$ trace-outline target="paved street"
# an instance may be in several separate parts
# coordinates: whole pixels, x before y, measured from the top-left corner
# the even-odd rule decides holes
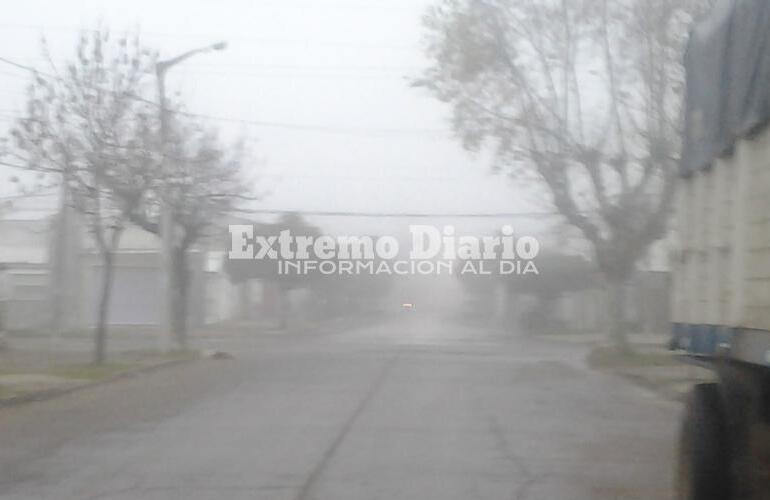
[[[669,498],[678,407],[622,380],[588,370],[583,363],[585,353],[580,346],[508,336],[467,326],[460,326],[416,313],[403,320],[346,332],[284,336],[264,335],[222,343],[228,350],[238,350],[236,361],[202,361],[90,389],[54,400],[0,411],[0,497],[10,499],[154,499],[375,500],[478,499],[549,500],[654,499]]]

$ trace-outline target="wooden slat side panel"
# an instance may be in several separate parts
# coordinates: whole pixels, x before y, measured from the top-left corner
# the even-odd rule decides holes
[[[679,249],[674,266],[672,310],[673,321],[694,324],[708,324],[770,330],[770,128],[751,140],[740,141],[736,146],[734,155],[716,162],[713,168],[678,181],[677,222]]]
[[[770,178],[770,133],[766,130],[754,138],[739,142],[738,151],[743,155],[741,159],[743,174],[739,179],[746,184],[742,188],[745,198],[743,202],[744,210],[737,222],[743,228],[736,236],[734,245],[741,248],[743,267],[739,270],[743,285],[739,291],[740,306],[737,326],[765,330],[770,330],[770,244]]]
[[[721,288],[719,268],[720,262],[719,236],[720,232],[720,211],[722,202],[721,195],[721,178],[724,166],[718,160],[707,174],[707,189],[708,207],[706,223],[708,229],[707,234],[707,291],[707,324],[718,325],[722,319],[720,303]]]
[[[747,232],[746,236],[747,258],[745,279],[746,295],[745,304],[746,308],[744,321],[741,326],[763,330],[770,330],[770,136],[765,132],[746,145],[751,155],[751,174],[748,192]]]
[[[745,320],[745,305],[746,289],[745,291],[747,236],[747,200],[750,189],[750,169],[753,155],[751,149],[746,141],[741,141],[736,146],[732,161],[731,217],[732,223],[730,234],[730,257],[729,274],[730,286],[729,323],[724,326],[740,327]]]
[[[730,306],[733,295],[733,289],[734,283],[731,279],[731,267],[733,247],[732,242],[733,221],[732,217],[735,204],[734,196],[735,172],[735,157],[730,157],[717,161],[718,175],[717,195],[719,199],[718,204],[718,212],[716,216],[718,220],[718,226],[716,238],[718,261],[719,299],[719,314],[717,325],[730,325]]]
[[[687,305],[686,280],[686,271],[688,227],[689,183],[687,179],[679,178],[676,185],[674,222],[675,232],[675,245],[671,263],[672,274],[671,283],[671,293],[670,314],[672,323],[687,323],[689,319],[686,313]]]
[[[691,179],[693,186],[692,219],[692,245],[689,276],[688,291],[691,296],[690,315],[699,323],[703,323],[707,320],[705,316],[707,308],[705,302],[707,295],[704,289],[706,276],[706,258],[705,254],[706,228],[706,220],[704,203],[706,182],[704,172],[697,172]]]

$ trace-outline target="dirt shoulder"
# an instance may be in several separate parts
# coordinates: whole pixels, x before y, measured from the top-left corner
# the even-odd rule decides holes
[[[710,371],[698,366],[686,363],[674,353],[666,349],[665,345],[647,345],[635,346],[633,353],[621,353],[611,346],[605,345],[598,345],[591,350],[587,360],[589,365],[596,370],[621,376],[637,384],[653,390],[668,399],[682,401],[694,384],[713,380],[713,375]]]
[[[152,352],[127,352],[111,356],[110,361],[100,365],[95,365],[90,362],[87,355],[82,353],[27,351],[18,351],[8,350],[0,353],[0,408],[49,399],[84,388],[197,359],[200,354],[193,352],[156,353]]]

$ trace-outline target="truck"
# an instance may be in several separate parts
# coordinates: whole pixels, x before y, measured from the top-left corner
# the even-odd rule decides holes
[[[709,368],[715,376],[713,382],[695,385],[686,403],[680,435],[675,493],[680,500],[770,499],[770,0],[725,0],[717,2],[709,15],[692,29],[685,56],[686,73],[683,146],[676,187],[676,233],[678,242],[672,258],[672,346],[685,361]]]

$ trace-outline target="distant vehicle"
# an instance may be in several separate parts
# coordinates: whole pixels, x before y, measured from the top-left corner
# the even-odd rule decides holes
[[[415,309],[415,305],[412,303],[405,303],[401,305],[404,310],[413,310]]]
[[[677,485],[679,500],[718,500],[766,498],[770,487],[770,267],[770,69],[770,46],[766,43],[770,28],[770,2],[755,0],[719,1],[709,17],[693,30],[686,57],[687,83],[686,124],[677,202],[679,249],[674,264],[672,317],[673,323],[672,348],[683,351],[685,359],[714,370],[718,382],[698,385],[693,390],[686,409],[682,428]]]

